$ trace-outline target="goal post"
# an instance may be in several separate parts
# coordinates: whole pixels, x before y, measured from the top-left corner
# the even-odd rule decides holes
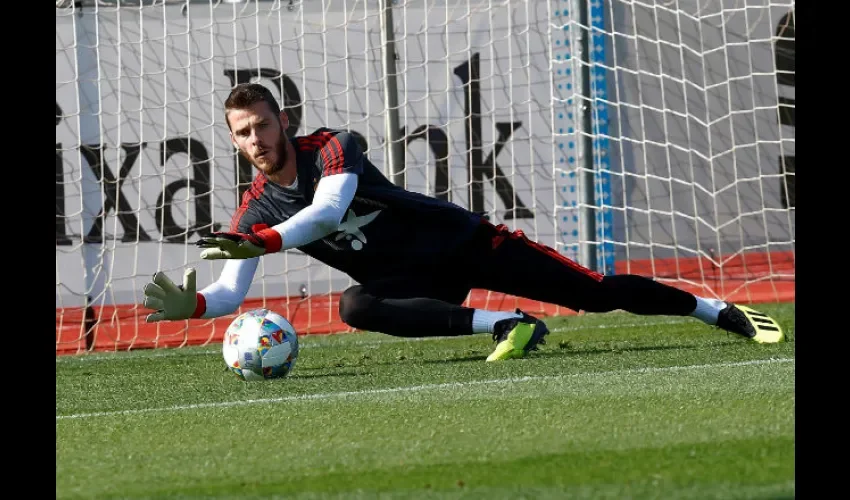
[[[216,343],[232,317],[146,325],[141,289],[156,270],[179,282],[186,266],[197,267],[199,288],[217,279],[222,263],[202,261],[193,243],[201,235],[226,226],[254,173],[229,143],[223,101],[235,82],[254,81],[269,86],[290,118],[289,134],[306,134],[323,125],[352,132],[370,160],[391,179],[415,191],[447,199],[515,229],[602,273],[641,273],[706,296],[746,302],[793,301],[795,272],[794,0],[458,0],[58,0],[56,10],[56,296],[57,354]],[[338,296],[353,280],[295,250],[264,257],[242,308],[271,307],[305,334],[348,331],[337,312]],[[569,314],[567,309],[474,289],[466,303],[495,310],[522,307],[538,314]]]

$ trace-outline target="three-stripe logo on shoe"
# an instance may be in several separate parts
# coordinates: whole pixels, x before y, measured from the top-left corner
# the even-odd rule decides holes
[[[785,336],[779,323],[766,314],[745,306],[736,306],[738,310],[742,312],[756,334],[750,338],[759,343],[775,343],[785,341]]]
[[[744,311],[749,318],[757,329],[762,329],[775,332],[780,330],[776,322],[771,318],[765,314],[757,311]]]

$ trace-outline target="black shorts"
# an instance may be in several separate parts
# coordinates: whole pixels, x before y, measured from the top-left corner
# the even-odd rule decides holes
[[[575,309],[580,303],[582,291],[599,283],[604,276],[588,269],[567,258],[551,248],[528,239],[521,230],[511,232],[504,224],[496,226],[483,220],[468,245],[457,255],[417,268],[413,265],[410,271],[399,273],[362,283],[366,292],[377,297],[394,298],[412,298],[421,297],[437,299],[459,305],[465,300],[472,289],[483,289],[564,306]]]

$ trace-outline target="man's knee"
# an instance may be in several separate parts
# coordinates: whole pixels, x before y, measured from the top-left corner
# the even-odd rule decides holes
[[[340,297],[339,304],[339,309],[340,319],[348,325],[354,328],[365,328],[369,315],[369,311],[375,298],[367,293],[362,285],[355,285],[345,290]]]

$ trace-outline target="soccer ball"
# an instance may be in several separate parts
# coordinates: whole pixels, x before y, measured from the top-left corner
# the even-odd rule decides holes
[[[261,308],[242,313],[232,321],[224,335],[222,353],[227,367],[241,380],[250,381],[280,378],[289,374],[294,367],[298,354],[298,340],[296,331],[290,323],[280,315],[270,310]]]

